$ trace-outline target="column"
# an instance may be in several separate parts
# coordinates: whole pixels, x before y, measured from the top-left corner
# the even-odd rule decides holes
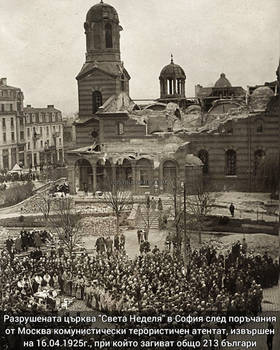
[[[16,150],[16,164],[19,164],[19,148],[17,145]]]
[[[10,171],[12,167],[11,152],[11,148],[9,148],[8,151],[8,161],[9,169]]]
[[[0,169],[3,169],[3,160],[2,149],[0,149]]]
[[[156,196],[159,192],[159,168],[154,168],[153,171],[153,191]]]
[[[112,173],[112,180],[111,178],[112,182],[112,187],[119,184],[117,184],[116,171],[116,165],[114,164],[111,165]]]
[[[97,186],[96,175],[96,164],[92,164],[92,173],[93,179],[92,177],[93,190],[93,194],[94,196],[97,189],[96,186]]]
[[[76,195],[76,184],[75,179],[76,181],[75,176],[75,167],[72,165],[67,167],[68,179],[70,191],[70,194],[74,195],[75,193]]]
[[[136,164],[135,160],[134,163],[132,160],[131,164],[132,172],[132,192],[135,193],[137,192],[137,183]]]

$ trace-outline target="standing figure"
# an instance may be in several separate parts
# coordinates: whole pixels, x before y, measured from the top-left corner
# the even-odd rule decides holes
[[[234,217],[234,214],[235,208],[232,202],[231,205],[229,207],[230,212],[232,217]]]
[[[125,249],[125,237],[123,233],[121,233],[120,238],[120,249],[123,250]]]
[[[163,208],[163,206],[161,198],[158,199],[157,209],[161,212],[162,212]]]
[[[114,236],[114,246],[117,251],[119,250],[119,235],[118,234]]]

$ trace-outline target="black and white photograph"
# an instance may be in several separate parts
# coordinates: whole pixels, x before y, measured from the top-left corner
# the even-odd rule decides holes
[[[280,0],[107,0],[0,0],[0,340],[0,350],[83,349],[233,349],[276,350],[280,348],[280,287],[279,278],[280,226]]]

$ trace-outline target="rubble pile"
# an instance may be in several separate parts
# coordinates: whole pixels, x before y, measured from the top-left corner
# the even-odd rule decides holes
[[[105,217],[91,217],[83,218],[81,221],[81,230],[83,234],[84,235],[105,236],[114,235],[116,232],[116,218],[113,216],[109,216]]]

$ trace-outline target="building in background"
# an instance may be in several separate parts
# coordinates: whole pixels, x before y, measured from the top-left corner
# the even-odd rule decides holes
[[[62,164],[64,160],[63,141],[63,124],[61,111],[55,108],[54,105],[49,105],[45,108],[37,108],[27,105],[24,109],[24,113],[26,121],[26,151],[27,167],[32,168],[42,167],[45,165],[53,165]]]
[[[24,96],[20,88],[7,85],[7,78],[1,78],[0,81],[0,154],[0,170],[8,171],[12,169],[15,164],[19,164],[23,166],[26,164],[25,147],[25,121],[23,113],[23,102]]]
[[[234,102],[232,105],[232,100],[238,100],[240,102],[245,101],[246,91],[242,87],[238,86],[232,86],[230,82],[226,77],[225,73],[221,73],[220,77],[212,87],[204,87],[199,84],[195,86],[195,92],[203,111],[210,112],[213,106],[215,101],[220,100],[224,100],[221,106],[223,113],[227,112],[230,108],[235,107]],[[227,103],[224,102],[227,101]]]

